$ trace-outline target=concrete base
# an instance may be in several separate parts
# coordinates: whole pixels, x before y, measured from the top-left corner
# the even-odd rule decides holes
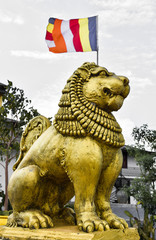
[[[137,231],[135,228],[131,228],[127,229],[124,231],[116,229],[114,229],[107,231],[103,232],[97,231],[92,233],[88,233],[80,232],[77,227],[78,226],[71,226],[67,225],[69,226],[59,226],[54,228],[44,229],[35,229],[31,230],[26,228],[16,227],[18,228],[11,228],[3,226],[0,227],[0,238],[10,240],[62,240],[138,240],[140,239]]]

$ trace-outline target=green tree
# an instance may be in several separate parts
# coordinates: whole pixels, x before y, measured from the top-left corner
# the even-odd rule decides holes
[[[131,223],[133,225],[137,225],[139,234],[140,234],[141,240],[154,240],[154,227],[156,219],[156,175],[156,131],[148,129],[148,125],[145,124],[139,128],[137,127],[134,128],[132,134],[135,142],[135,146],[129,148],[128,153],[135,158],[140,168],[141,173],[139,178],[134,179],[131,183],[130,187],[127,190],[129,195],[134,197],[140,205],[144,208],[144,219],[142,224],[140,219],[135,217],[130,213],[126,211],[125,213],[130,217]],[[144,150],[148,147],[148,151]]]
[[[38,115],[38,111],[31,106],[31,101],[24,95],[24,91],[21,89],[14,87],[11,81],[8,81],[8,85],[6,87],[6,92],[3,98],[3,105],[0,109],[0,158],[1,162],[0,163],[3,167],[5,170],[5,196],[4,209],[7,210],[8,208],[8,194],[7,190],[8,182],[8,166],[12,159],[16,158],[18,156],[19,152],[19,142],[21,134],[23,130],[23,128],[29,121],[29,120]]]
[[[151,151],[155,151],[156,149],[156,130],[153,130],[149,129],[147,124],[143,124],[142,126],[138,128],[139,127],[135,127],[132,132],[132,136],[133,136],[135,142],[135,146],[140,149],[144,150],[148,147]]]

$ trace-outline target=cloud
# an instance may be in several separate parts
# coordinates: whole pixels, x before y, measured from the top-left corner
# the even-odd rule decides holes
[[[105,32],[101,31],[99,31],[99,34],[100,38],[108,38],[109,39],[113,37],[113,35],[109,33],[108,34],[105,30]]]
[[[154,69],[150,72],[153,73],[155,76],[156,74],[156,69]]]
[[[125,118],[118,118],[118,120],[117,118],[118,122],[120,125],[123,131],[123,135],[125,139],[125,143],[126,145],[130,145],[134,143],[134,141],[132,135],[132,131],[135,126],[135,124],[131,119]]]
[[[12,56],[21,57],[32,58],[34,59],[47,60],[45,59],[50,60],[54,59],[57,60],[62,60],[62,55],[63,57],[63,59],[77,59],[79,54],[80,57],[81,55],[82,57],[81,52],[70,52],[70,55],[69,53],[55,54],[48,51],[48,48],[46,52],[35,51],[23,50],[11,50],[10,52]],[[94,52],[90,52],[86,52],[86,57],[88,53],[88,56],[93,56],[94,54]]]
[[[17,16],[17,18],[16,16],[13,22],[16,24],[20,25],[24,24],[24,21],[21,16]]]
[[[131,99],[138,98],[144,94],[144,96],[147,89],[148,87],[148,90],[150,86],[150,88],[155,87],[155,84],[150,78],[146,77],[140,77],[134,74],[130,71],[127,71],[126,73],[125,71],[125,75],[129,78],[130,82],[131,93],[129,97]]]
[[[16,17],[16,15],[9,12],[5,12],[1,10],[0,11],[0,22],[7,23],[13,23],[18,25],[22,25],[24,24],[24,20],[21,16],[17,15]]]
[[[143,1],[129,0],[91,0],[91,3],[99,9],[100,9],[99,13],[101,21],[102,21],[110,25],[111,24],[115,25],[122,24],[128,24],[126,23],[133,24],[140,24],[145,23],[152,22],[156,21],[156,7],[155,0],[141,0]]]
[[[142,78],[134,75],[131,71],[127,71],[126,75],[131,81],[131,86],[142,90],[143,89],[147,87],[148,86],[154,86],[154,83],[148,78]]]
[[[12,21],[12,18],[9,16],[10,15],[5,13],[0,10],[0,22],[8,23]]]
[[[51,82],[50,84],[46,84],[42,85],[42,89],[39,89],[32,99],[32,104],[36,106],[34,107],[37,108],[40,114],[45,116],[48,117],[54,117],[58,110],[58,105],[61,94],[62,86],[62,84],[65,84],[60,80],[56,82]]]
[[[37,51],[33,51],[19,50],[11,50],[11,55],[13,56],[20,57],[24,57],[38,59],[51,59],[55,56],[53,54],[49,54],[49,52],[46,53]]]

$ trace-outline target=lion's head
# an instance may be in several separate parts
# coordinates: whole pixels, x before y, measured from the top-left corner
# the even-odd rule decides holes
[[[118,76],[114,74],[108,75],[107,74],[106,69],[102,68],[101,67],[101,71],[98,72],[98,75],[94,75],[92,74],[89,80],[83,87],[83,93],[87,100],[90,102],[94,103],[100,108],[107,112],[109,112],[116,111],[120,109],[122,105],[124,100],[127,96],[129,92],[129,86],[128,84],[129,80],[125,77]]]
[[[120,109],[122,105],[124,100],[129,93],[129,81],[126,77],[118,76],[104,68],[99,66],[94,63],[84,63],[81,67],[76,70],[73,75],[69,78],[65,87],[62,92],[63,93],[59,103],[60,108],[55,116],[54,125],[58,131],[62,134],[76,137],[85,136],[89,135],[105,142],[110,145],[119,146],[124,146],[124,139],[121,132],[122,131],[119,125],[114,117],[111,113],[112,111],[116,111]]]

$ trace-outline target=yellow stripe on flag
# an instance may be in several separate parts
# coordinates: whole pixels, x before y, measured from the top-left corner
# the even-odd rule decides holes
[[[91,51],[92,51],[90,44],[89,37],[89,33],[88,22],[88,18],[81,18],[83,19],[79,19],[79,23],[80,27],[79,31],[80,37],[81,42],[82,46],[84,52]]]
[[[54,26],[54,24],[49,23],[47,27],[47,31],[51,33],[52,33]]]

